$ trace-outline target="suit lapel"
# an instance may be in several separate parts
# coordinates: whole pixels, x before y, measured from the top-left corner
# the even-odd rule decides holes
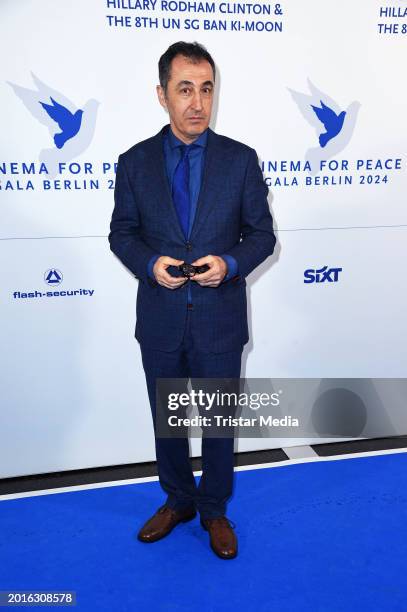
[[[153,184],[156,183],[158,201],[163,204],[163,212],[169,216],[170,227],[174,227],[182,241],[185,242],[185,237],[179,221],[177,213],[169,187],[166,173],[163,149],[163,135],[166,125],[151,139],[151,146],[150,157],[151,167],[153,171]]]
[[[208,127],[208,134],[205,161],[202,180],[192,228],[191,227],[190,240],[192,241],[202,226],[212,207],[216,205],[216,186],[221,174],[219,170],[222,166],[221,152],[219,147],[217,134]]]
[[[216,203],[216,198],[210,195],[216,192],[216,183],[220,178],[219,169],[224,161],[222,157],[217,134],[208,127],[208,134],[203,175],[193,223],[189,239],[192,240],[196,235],[204,222],[211,209]],[[150,159],[151,165],[156,181],[156,187],[158,191],[158,200],[164,204],[163,208],[169,215],[172,227],[176,227],[177,233],[183,242],[185,242],[185,238],[170,191],[166,174],[163,147],[163,135],[166,125],[150,140],[151,146]]]

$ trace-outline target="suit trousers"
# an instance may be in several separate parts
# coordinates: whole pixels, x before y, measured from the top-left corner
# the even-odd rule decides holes
[[[156,457],[160,484],[167,496],[166,505],[175,509],[183,509],[195,507],[203,518],[214,518],[225,515],[227,501],[233,493],[234,447],[234,437],[206,437],[204,432],[202,439],[202,475],[197,486],[193,473],[189,455],[189,442],[187,437],[175,438],[164,438],[156,436],[156,378],[240,378],[243,344],[240,349],[222,353],[210,353],[200,351],[196,344],[191,323],[194,312],[193,308],[188,307],[184,336],[180,346],[176,351],[167,352],[149,348],[145,343],[140,343],[143,367],[145,372],[147,387],[154,425]]]

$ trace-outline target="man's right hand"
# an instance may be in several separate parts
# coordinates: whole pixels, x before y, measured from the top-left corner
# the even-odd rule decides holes
[[[180,276],[182,277],[174,277],[165,270],[172,265],[177,266],[185,262],[182,260],[178,260],[168,256],[160,256],[155,263],[153,267],[153,273],[158,283],[163,286],[170,289],[175,289],[179,287],[188,281],[188,277]]]

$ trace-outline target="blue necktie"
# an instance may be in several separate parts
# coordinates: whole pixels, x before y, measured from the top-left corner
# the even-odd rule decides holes
[[[181,157],[176,167],[173,179],[172,192],[173,199],[177,212],[180,223],[186,238],[188,238],[190,214],[190,203],[189,180],[190,170],[188,153],[192,145],[180,145]]]

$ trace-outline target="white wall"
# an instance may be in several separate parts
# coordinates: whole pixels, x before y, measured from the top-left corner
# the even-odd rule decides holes
[[[242,377],[287,378],[342,378],[342,386],[353,387],[350,378],[404,378],[406,371],[405,273],[407,213],[405,82],[401,68],[405,52],[405,34],[380,33],[378,24],[397,24],[402,31],[403,18],[380,16],[381,2],[290,0],[267,6],[283,10],[283,16],[221,14],[221,2],[215,2],[216,14],[160,11],[161,2],[150,4],[155,10],[115,9],[105,1],[4,0],[0,5],[2,139],[0,153],[0,265],[1,347],[0,477],[154,460],[152,426],[139,349],[134,337],[136,281],[109,251],[107,237],[113,204],[114,165],[120,152],[159,131],[168,118],[156,99],[158,57],[176,40],[199,40],[213,54],[218,67],[217,96],[211,128],[256,148],[270,186],[270,203],[278,238],[276,254],[247,278],[251,339],[244,352]],[[52,137],[59,129],[38,102],[51,103],[50,95],[71,111],[84,110],[80,132],[57,150]],[[137,17],[199,19],[201,29],[111,27],[106,16]],[[324,128],[310,107],[322,100],[337,113],[347,111],[342,130],[322,149],[317,141]],[[230,21],[282,22],[282,31],[210,31],[202,29],[204,19],[226,19]],[[388,391],[372,381],[395,431],[406,434],[401,416],[392,413],[404,398],[402,391],[390,401]],[[99,190],[42,189],[43,180],[89,180],[99,180]],[[342,268],[337,282],[304,284],[304,270],[326,267]],[[239,440],[239,451],[295,444],[298,440],[245,440]],[[31,298],[14,297],[14,293],[80,290],[93,290],[93,294]],[[12,161],[20,173],[22,162],[39,164],[43,160],[50,174],[13,174]],[[269,171],[268,161],[289,167],[290,161],[303,165],[310,159],[312,170]],[[64,277],[60,285],[49,288],[43,278],[48,269],[58,269]],[[55,173],[60,162],[81,164],[80,174]],[[349,170],[319,171],[319,163],[329,160]],[[361,386],[357,392],[369,410],[369,396]],[[306,186],[307,180],[329,181],[327,186]],[[366,165],[386,164],[390,169],[366,169]],[[85,174],[84,163],[92,164],[93,174]],[[347,175],[353,184],[337,184]],[[403,12],[405,1],[394,5]],[[30,179],[35,189],[25,190]],[[193,453],[200,453],[195,439]],[[103,173],[103,164],[113,165]]]

